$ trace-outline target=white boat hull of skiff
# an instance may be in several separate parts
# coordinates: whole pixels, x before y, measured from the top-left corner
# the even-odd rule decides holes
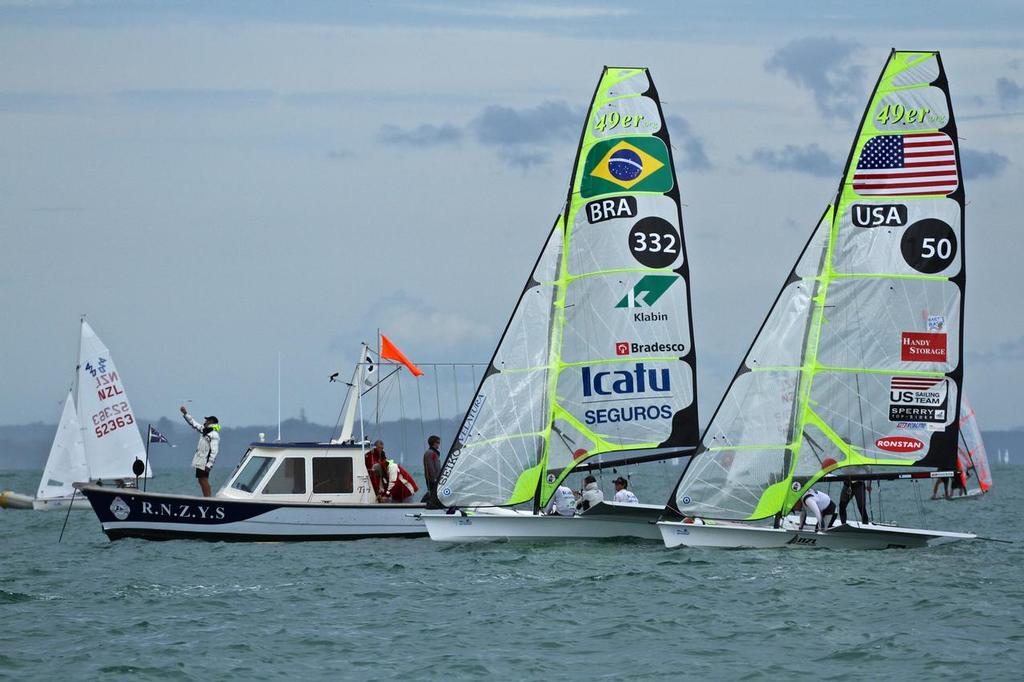
[[[524,511],[499,508],[476,509],[464,516],[460,513],[427,512],[421,515],[432,541],[460,543],[498,541],[521,541],[534,542],[590,539],[632,538],[656,541],[661,540],[661,533],[654,523],[665,509],[661,505],[631,505],[603,502],[584,514],[572,517],[552,515],[537,515]]]
[[[33,499],[31,508],[37,511],[62,511],[66,512],[70,505],[71,511],[83,511],[91,509],[91,505],[84,495],[79,494],[73,497],[54,498],[44,499]]]
[[[822,532],[758,526],[738,523],[718,522],[703,524],[691,524],[679,522],[658,522],[658,527],[666,547],[769,548],[793,547],[841,549],[871,549],[916,548],[976,538],[975,534],[937,531],[851,522]]]

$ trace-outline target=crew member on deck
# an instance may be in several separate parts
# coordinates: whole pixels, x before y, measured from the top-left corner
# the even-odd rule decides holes
[[[633,492],[628,490],[628,481],[624,478],[620,476],[613,481],[616,491],[614,498],[614,502],[628,504],[639,504],[639,501],[637,497]]]
[[[201,425],[188,413],[187,408],[183,405],[180,410],[185,420],[193,429],[201,433],[192,462],[203,496],[208,497],[212,495],[209,480],[209,473],[219,452],[220,426],[216,416],[206,416]]]
[[[544,514],[571,517],[575,515],[575,507],[576,501],[572,489],[564,485],[559,485],[556,489],[549,503],[544,511]]]
[[[581,494],[581,498],[577,501],[576,506],[578,511],[586,511],[599,502],[603,502],[604,498],[603,492],[598,486],[596,479],[593,475],[589,475],[584,478],[584,485]]]
[[[395,502],[400,503],[409,501],[413,494],[418,490],[418,486],[411,475],[393,459],[387,459],[386,464],[386,476],[382,480],[385,490],[378,500],[380,502]]]
[[[373,449],[367,451],[364,455],[365,464],[375,496],[379,496],[383,493],[382,480],[385,477],[387,464],[387,457],[384,450],[384,443],[380,440],[375,441]]]
[[[794,509],[800,511],[800,530],[803,530],[808,512],[815,518],[815,533],[827,529],[826,518],[830,518],[836,509],[836,505],[827,494],[810,488],[804,492]]]
[[[441,461],[439,449],[441,441],[440,437],[432,434],[428,439],[428,449],[424,452],[423,459],[423,468],[427,491],[422,501],[426,503],[430,508],[442,508],[437,496],[437,488],[441,465]]]

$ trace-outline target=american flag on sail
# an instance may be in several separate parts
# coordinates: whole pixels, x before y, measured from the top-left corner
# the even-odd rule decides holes
[[[881,135],[868,140],[861,151],[853,179],[853,187],[856,193],[862,196],[883,195],[948,195],[958,188],[956,158],[953,142],[949,136],[943,133],[917,133],[902,135]]]

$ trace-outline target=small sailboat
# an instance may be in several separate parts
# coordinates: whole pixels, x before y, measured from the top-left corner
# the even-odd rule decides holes
[[[136,485],[137,478],[153,476],[150,467],[138,476],[133,469],[137,460],[142,464],[145,452],[134,415],[126,394],[123,382],[109,351],[83,317],[81,321],[79,355],[75,381],[64,402],[62,413],[35,498],[19,496],[21,504],[9,506],[42,510],[90,509],[89,504],[82,495],[76,495],[73,484],[90,482],[123,488]]]
[[[922,546],[976,537],[968,534],[852,522],[817,532],[800,529],[788,514],[818,482],[916,479],[953,476],[956,462],[962,375],[964,194],[955,126],[945,73],[938,53],[892,51],[868,104],[834,203],[824,212],[704,433],[698,452],[682,475],[659,526],[667,546],[884,548]]]
[[[976,413],[964,394],[961,400],[960,423],[960,442],[958,447],[957,470],[955,475],[960,481],[960,486],[952,491],[949,499],[963,499],[976,497],[989,492],[993,485],[991,472],[981,432],[976,419]]]
[[[426,508],[422,503],[378,502],[365,457],[367,449],[360,416],[358,443],[353,434],[364,393],[380,386],[380,357],[374,358],[364,343],[347,394],[339,436],[329,442],[252,442],[224,486],[211,497],[115,489],[91,485],[81,486],[99,520],[104,533],[112,540],[129,537],[152,540],[193,539],[216,541],[281,541],[346,540],[377,537],[424,537],[428,532],[414,513]]]
[[[688,267],[683,236],[679,194],[669,138],[657,91],[646,68],[604,68],[589,109],[577,153],[564,210],[554,224],[446,458],[439,481],[437,498],[454,513],[432,512],[422,515],[433,540],[458,542],[501,539],[550,539],[640,536],[655,540],[661,538],[654,524],[664,505],[628,505],[601,501],[578,516],[557,516],[542,513],[554,494],[571,473],[676,458],[693,453],[698,439],[695,362]]]

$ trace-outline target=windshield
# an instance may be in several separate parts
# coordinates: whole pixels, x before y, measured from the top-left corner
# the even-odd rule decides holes
[[[262,456],[253,456],[239,473],[230,487],[245,492],[252,492],[260,481],[273,461],[273,458]]]

